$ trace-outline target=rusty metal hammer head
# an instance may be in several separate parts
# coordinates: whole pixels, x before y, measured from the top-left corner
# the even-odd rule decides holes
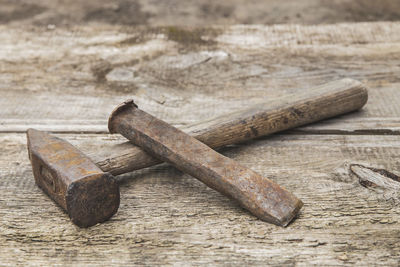
[[[67,212],[72,221],[80,227],[88,227],[107,220],[118,210],[120,200],[119,187],[116,181],[112,175],[104,172],[87,157],[69,143],[59,138],[50,135],[45,132],[32,129],[28,129],[27,134],[29,157],[31,161],[34,177],[37,184],[46,193]]]

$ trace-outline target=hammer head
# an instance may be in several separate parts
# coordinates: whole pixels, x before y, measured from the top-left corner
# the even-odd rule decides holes
[[[27,136],[29,157],[31,161],[34,176],[36,184],[51,198],[64,209],[75,224],[81,227],[88,227],[107,220],[117,212],[120,200],[119,187],[116,181],[112,175],[104,172],[82,153],[68,142],[44,132],[32,129],[28,129]]]

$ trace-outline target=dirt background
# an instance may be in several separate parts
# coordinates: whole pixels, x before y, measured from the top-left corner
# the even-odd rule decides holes
[[[148,25],[153,26],[168,25],[197,26],[239,24],[282,24],[289,23],[312,24],[321,24],[345,22],[374,21],[394,21],[400,19],[400,0],[394,0],[284,0],[222,0],[218,1],[204,0],[166,0],[162,1],[148,0],[116,0],[112,1],[106,0],[91,1],[73,0],[0,0],[0,24],[35,25],[52,27],[57,26],[68,26],[80,24],[97,23],[133,25]]]

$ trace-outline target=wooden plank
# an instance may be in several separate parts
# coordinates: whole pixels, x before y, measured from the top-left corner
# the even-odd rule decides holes
[[[364,0],[360,2],[352,0],[337,0],[333,1],[315,0],[300,1],[294,0],[281,1],[277,0],[268,0],[268,5],[262,0],[221,0],[217,2],[206,0],[191,0],[187,1],[171,0],[166,2],[139,0],[133,2],[125,0],[114,1],[98,0],[94,3],[77,0],[62,1],[44,0],[39,1],[25,0],[16,1],[8,0],[3,0],[0,21],[2,23],[8,23],[20,26],[40,25],[51,28],[62,26],[92,23],[124,24],[129,25],[181,25],[183,21],[187,24],[200,26],[209,25],[242,24],[267,24],[298,23],[313,24],[364,21],[383,21],[398,20],[400,16],[400,3],[396,0],[382,0],[378,2],[371,0]]]
[[[200,264],[223,265],[263,264],[280,265],[324,265],[354,264],[366,266],[380,264],[386,266],[399,264],[400,212],[399,199],[387,196],[384,191],[371,190],[360,185],[359,178],[348,169],[351,164],[383,168],[399,175],[400,141],[397,136],[333,135],[279,135],[224,149],[223,153],[277,182],[292,191],[304,201],[305,206],[298,219],[286,228],[277,227],[258,220],[240,208],[233,202],[194,179],[165,165],[120,176],[122,200],[120,210],[109,222],[87,229],[76,228],[69,220],[66,215],[35,186],[27,156],[25,134],[0,134],[2,149],[0,156],[0,217],[0,262],[5,265],[25,264],[40,265],[58,264],[85,265],[122,265],[143,264],[196,265]],[[60,134],[84,151],[100,150],[123,140],[119,136],[99,134]]]
[[[143,264],[197,265],[202,263],[215,265],[272,264],[303,265],[320,264],[399,265],[399,229],[398,183],[391,178],[398,175],[399,147],[399,110],[398,106],[400,78],[400,23],[369,23],[311,26],[286,25],[217,27],[208,29],[156,28],[137,28],[117,26],[81,26],[55,30],[32,27],[0,26],[0,133],[1,156],[0,160],[0,238],[0,265],[31,265],[68,264],[78,265]],[[164,165],[118,177],[122,191],[121,209],[110,222],[88,229],[80,229],[71,224],[66,215],[35,186],[27,157],[25,135],[12,133],[25,131],[29,127],[64,132],[106,132],[106,120],[111,109],[123,100],[133,97],[143,109],[180,127],[263,101],[301,92],[314,85],[344,77],[358,78],[370,87],[370,100],[363,111],[300,129],[296,131],[313,135],[280,135],[224,149],[224,153],[291,190],[305,202],[305,207],[299,218],[285,230],[259,221],[232,202],[192,178]],[[113,144],[125,141],[121,137],[102,134],[61,134],[85,152],[107,150]]]
[[[336,120],[299,129],[306,133],[375,133],[398,134],[399,130],[400,66],[400,23],[378,22],[312,26],[288,25],[260,26],[237,26],[205,28],[182,28],[172,27],[156,28],[101,25],[83,26],[52,30],[35,27],[22,28],[10,25],[0,26],[0,94],[0,132],[23,132],[30,127],[59,132],[80,132],[105,133],[107,117],[115,105],[128,98],[134,98],[144,110],[177,126],[182,126],[234,111],[268,99],[272,101],[282,96],[302,92],[313,86],[344,77],[359,79],[369,87],[369,102],[363,112],[348,115]]]

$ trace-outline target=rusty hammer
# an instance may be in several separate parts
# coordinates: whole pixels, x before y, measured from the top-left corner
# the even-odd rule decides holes
[[[161,163],[161,160],[154,158],[129,142],[115,146],[108,152],[93,157],[96,164],[77,149],[65,141],[37,130],[29,129],[27,133],[29,154],[36,183],[45,192],[68,213],[72,221],[80,227],[87,227],[107,220],[117,211],[119,204],[119,187],[112,175],[120,174]],[[293,96],[286,97],[274,102],[261,103],[246,110],[226,115],[201,123],[187,127],[185,131],[210,147],[215,148],[288,129],[342,114],[360,109],[366,102],[368,97],[367,90],[360,82],[349,79],[344,79],[322,85]]]

